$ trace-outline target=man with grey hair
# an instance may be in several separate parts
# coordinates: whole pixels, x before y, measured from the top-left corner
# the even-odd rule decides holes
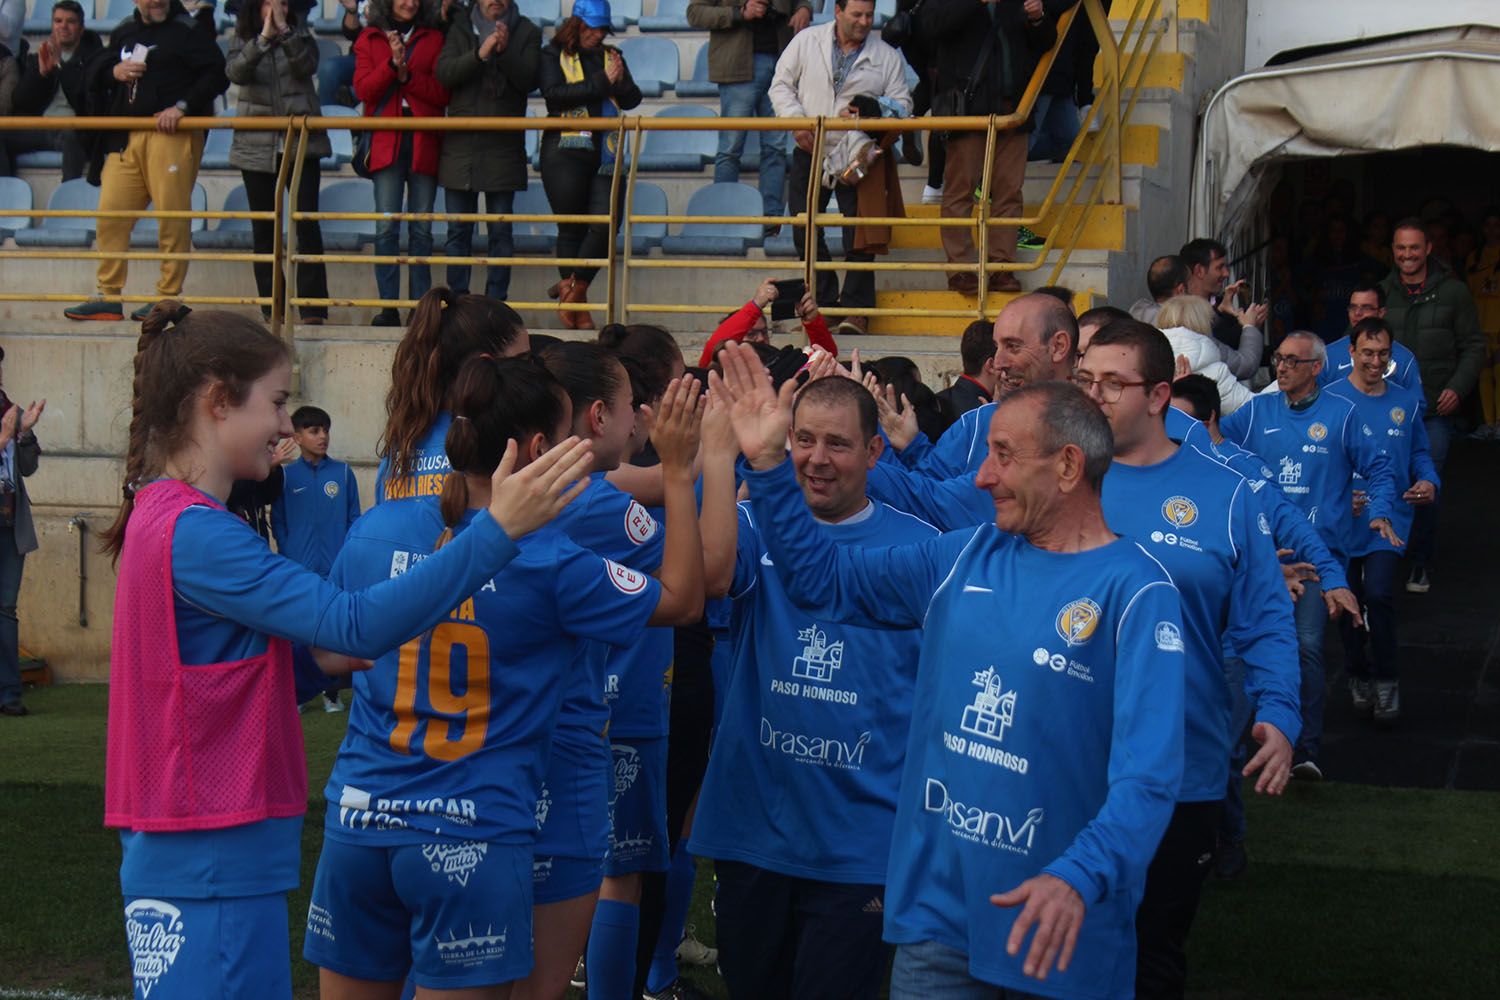
[[[1272,359],[1280,392],[1259,395],[1220,422],[1224,438],[1259,456],[1276,475],[1275,484],[1293,505],[1302,510],[1336,559],[1347,569],[1352,540],[1352,479],[1360,475],[1368,498],[1369,528],[1398,549],[1405,544],[1393,531],[1391,517],[1397,493],[1393,466],[1350,400],[1321,391],[1318,380],[1327,358],[1324,342],[1313,333],[1298,331],[1287,334]],[[1295,607],[1301,681],[1302,732],[1297,744],[1293,777],[1316,781],[1323,776],[1318,764],[1325,692],[1322,645],[1326,623],[1335,610],[1317,580],[1307,580]]]
[[[1081,391],[1059,382],[1016,387],[995,406],[986,437],[988,452],[975,482],[991,502],[994,522],[924,542],[878,549],[838,547],[818,531],[784,456],[793,386],[776,391],[750,348],[736,344],[723,354],[725,374],[713,387],[731,400],[733,428],[752,471],[746,475],[752,509],[770,558],[791,600],[823,620],[898,629],[925,626],[887,878],[884,939],[898,946],[889,995],[896,1000],[989,988],[1051,996],[1128,995],[1134,987],[1135,916],[1148,864],[1167,825],[1182,774],[1184,697],[1180,605],[1169,575],[1140,546],[1109,531],[1100,504],[1100,489],[1114,449],[1108,422]],[[975,621],[1005,621],[1003,630],[975,629]]]

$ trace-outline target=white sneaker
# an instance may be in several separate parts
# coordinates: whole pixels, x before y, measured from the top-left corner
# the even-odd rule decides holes
[[[1374,720],[1383,722],[1397,720],[1400,716],[1400,702],[1399,683],[1394,681],[1376,681],[1375,685],[1376,693],[1376,703],[1374,709]]]
[[[1354,711],[1360,714],[1369,714],[1374,707],[1375,697],[1374,683],[1368,679],[1350,677],[1348,684]]]
[[[922,204],[941,204],[943,197],[943,188],[939,187],[935,188],[924,185],[921,200]]]
[[[573,989],[582,990],[586,988],[586,984],[585,961],[584,957],[580,957],[576,963],[575,970],[570,980],[570,985]]]
[[[341,701],[336,698],[330,699],[326,697],[323,700],[323,711],[330,714],[342,712],[343,708]]]
[[[701,943],[695,936],[695,928],[688,924],[681,942],[676,950],[675,956],[678,961],[686,964],[700,966],[711,966],[717,962],[718,950]]]
[[[1303,760],[1293,766],[1291,773],[1293,778],[1305,781],[1321,781],[1323,777],[1321,770],[1316,763],[1310,760]]]

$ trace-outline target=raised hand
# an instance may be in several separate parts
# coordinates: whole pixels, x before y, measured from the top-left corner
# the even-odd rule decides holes
[[[721,393],[710,392],[705,394],[706,403],[701,426],[701,451],[705,466],[713,460],[726,460],[732,463],[739,453],[739,446],[731,416],[731,402]]]
[[[665,472],[691,470],[697,455],[705,400],[701,398],[699,383],[696,379],[684,376],[672,380],[663,394],[650,436]]]
[[[505,453],[492,478],[492,492],[488,512],[513,541],[548,523],[589,484],[588,476],[593,460],[590,441],[574,437],[570,437],[552,448],[522,470],[516,471],[518,448],[514,440],[508,442]]]
[[[832,354],[820,349],[814,349],[805,367],[808,376],[806,383],[829,377],[843,377],[846,373],[842,366]]]
[[[753,468],[764,470],[778,465],[785,459],[787,437],[791,423],[791,407],[796,388],[796,381],[788,379],[778,392],[772,385],[769,373],[749,345],[729,344],[719,357],[725,374],[710,373],[710,391],[732,401],[730,416],[740,449]]]
[[[45,408],[47,400],[44,398],[38,401],[34,401],[25,409],[20,418],[20,432],[25,433],[30,432],[37,423]]]
[[[876,402],[881,426],[893,446],[899,451],[904,450],[909,447],[919,431],[919,427],[914,409],[905,395],[901,394],[898,401],[894,385],[886,385],[883,389],[873,392]]]
[[[273,461],[277,464],[285,464],[291,461],[298,453],[298,446],[294,438],[286,437],[279,441],[273,453]]]
[[[15,438],[21,409],[17,406],[11,405],[0,418],[0,448]]]

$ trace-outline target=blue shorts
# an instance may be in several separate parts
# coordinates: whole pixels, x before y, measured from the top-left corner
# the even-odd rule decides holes
[[[173,1000],[208,996],[265,1000],[288,1000],[291,996],[290,954],[284,948],[288,937],[287,898],[283,892],[247,897],[167,900],[147,897],[125,897],[125,922],[132,963],[135,1000]]]
[[[537,856],[602,859],[608,853],[611,826],[609,809],[612,757],[608,745],[601,741],[592,753],[574,751],[558,752],[556,745],[550,757],[536,812],[538,833],[533,850]]]
[[[533,888],[535,906],[559,902],[591,894],[599,889],[604,873],[604,861],[602,857],[592,859],[537,855],[533,861]]]
[[[437,990],[506,984],[525,977],[532,969],[532,932],[531,851],[528,846],[452,840],[391,847],[357,846],[326,837],[313,884],[303,955],[311,963],[349,977],[379,981],[402,980],[411,972],[417,985]]]
[[[666,776],[667,738],[635,739],[618,737],[611,745],[613,760],[613,783],[610,807],[612,829],[610,851],[605,861],[605,875],[616,876],[640,872],[660,872],[669,869],[670,850],[666,827]]]

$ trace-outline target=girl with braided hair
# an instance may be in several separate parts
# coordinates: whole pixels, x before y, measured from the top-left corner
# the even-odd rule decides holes
[[[278,441],[289,434],[290,361],[285,345],[252,319],[225,312],[191,312],[176,302],[160,302],[144,320],[136,353],[123,504],[103,543],[119,566],[111,653],[104,823],[122,831],[121,881],[137,997],[291,997],[286,892],[297,885],[307,774],[293,678],[293,642],[307,648],[325,671],[348,672],[438,622],[450,609],[518,555],[516,540],[548,522],[579,491],[573,483],[592,460],[586,443],[568,440],[517,473],[514,447],[495,467],[486,508],[454,543],[402,575],[354,592],[270,551],[262,537],[222,506],[234,479],[265,479]]]

